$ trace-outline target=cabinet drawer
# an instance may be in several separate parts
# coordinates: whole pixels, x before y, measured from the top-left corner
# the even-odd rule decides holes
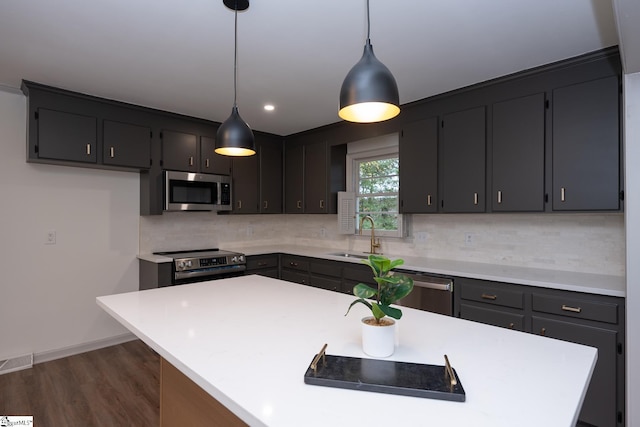
[[[334,279],[309,275],[309,284],[312,286],[337,292],[341,291],[341,281],[338,279]]]
[[[370,267],[366,266],[360,267],[343,267],[343,277],[348,280],[357,282],[372,283],[376,283],[373,277],[373,273]]]
[[[306,258],[296,257],[295,256],[283,255],[282,258],[282,269],[290,269],[303,271],[308,273],[309,267],[309,263]]]
[[[461,298],[465,300],[476,301],[490,304],[522,309],[524,305],[523,302],[524,300],[523,291],[517,289],[509,290],[482,284],[477,286],[474,285],[470,286],[466,284],[461,287]]]
[[[524,331],[524,314],[508,313],[487,308],[478,307],[466,304],[461,304],[460,309],[460,317],[464,319],[515,330]]]
[[[267,255],[265,256],[253,256],[247,257],[246,266],[247,270],[251,270],[271,268],[277,268],[278,264],[278,255]]]
[[[287,281],[307,285],[309,284],[309,278],[308,274],[298,272],[289,270],[281,270],[281,279]]]
[[[618,305],[613,303],[601,302],[592,300],[580,299],[568,296],[551,296],[532,293],[532,310],[534,311],[554,314],[576,318],[605,322],[613,324],[618,324]]]
[[[340,279],[342,276],[342,263],[338,262],[310,262],[309,269],[310,273],[317,274],[334,277]]]

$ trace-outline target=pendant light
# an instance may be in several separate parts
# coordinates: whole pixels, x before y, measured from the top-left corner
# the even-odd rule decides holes
[[[237,18],[238,10],[246,10],[249,6],[249,0],[223,0],[224,5],[228,8],[235,11],[235,28],[234,51],[234,102],[231,114],[228,119],[223,122],[218,129],[215,144],[215,152],[222,155],[231,156],[250,156],[256,154],[254,136],[252,131],[248,124],[240,117],[237,105]]]
[[[340,118],[352,122],[367,123],[378,122],[390,119],[398,115],[400,111],[398,89],[395,79],[389,69],[375,57],[370,40],[369,0],[367,0],[367,38],[363,55],[359,62],[354,65],[347,75],[342,85],[340,93],[340,108],[338,114]]]

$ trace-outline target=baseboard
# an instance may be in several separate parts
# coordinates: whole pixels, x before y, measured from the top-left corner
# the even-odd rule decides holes
[[[137,339],[137,337],[131,333],[127,333],[119,335],[68,347],[60,349],[52,350],[34,354],[34,358],[33,363],[36,364],[58,359],[94,350],[119,344]]]

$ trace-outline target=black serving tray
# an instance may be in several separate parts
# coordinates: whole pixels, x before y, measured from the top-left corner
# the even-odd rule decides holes
[[[466,395],[456,371],[452,369],[456,379],[456,384],[452,386],[449,378],[445,373],[445,365],[433,365],[339,356],[326,355],[324,364],[321,358],[318,363],[316,372],[309,366],[304,376],[304,382],[308,384],[339,388],[369,391],[383,393],[462,402],[466,400]]]

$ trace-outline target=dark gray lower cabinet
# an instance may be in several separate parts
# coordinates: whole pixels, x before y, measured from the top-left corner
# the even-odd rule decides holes
[[[315,259],[311,259],[309,266],[309,284],[312,286],[334,291],[338,292],[342,292],[342,269],[343,263],[336,261],[327,261]]]
[[[309,258],[283,254],[281,257],[281,279],[292,282],[307,285],[309,284]]]
[[[279,259],[277,254],[268,254],[266,255],[255,255],[246,257],[246,274],[255,274],[275,278],[279,278]]]
[[[456,278],[455,311],[459,317],[488,324],[510,328],[598,348],[598,358],[579,418],[581,422],[590,426],[613,427],[624,425],[625,394],[624,361],[624,298],[589,294],[462,278]]]

